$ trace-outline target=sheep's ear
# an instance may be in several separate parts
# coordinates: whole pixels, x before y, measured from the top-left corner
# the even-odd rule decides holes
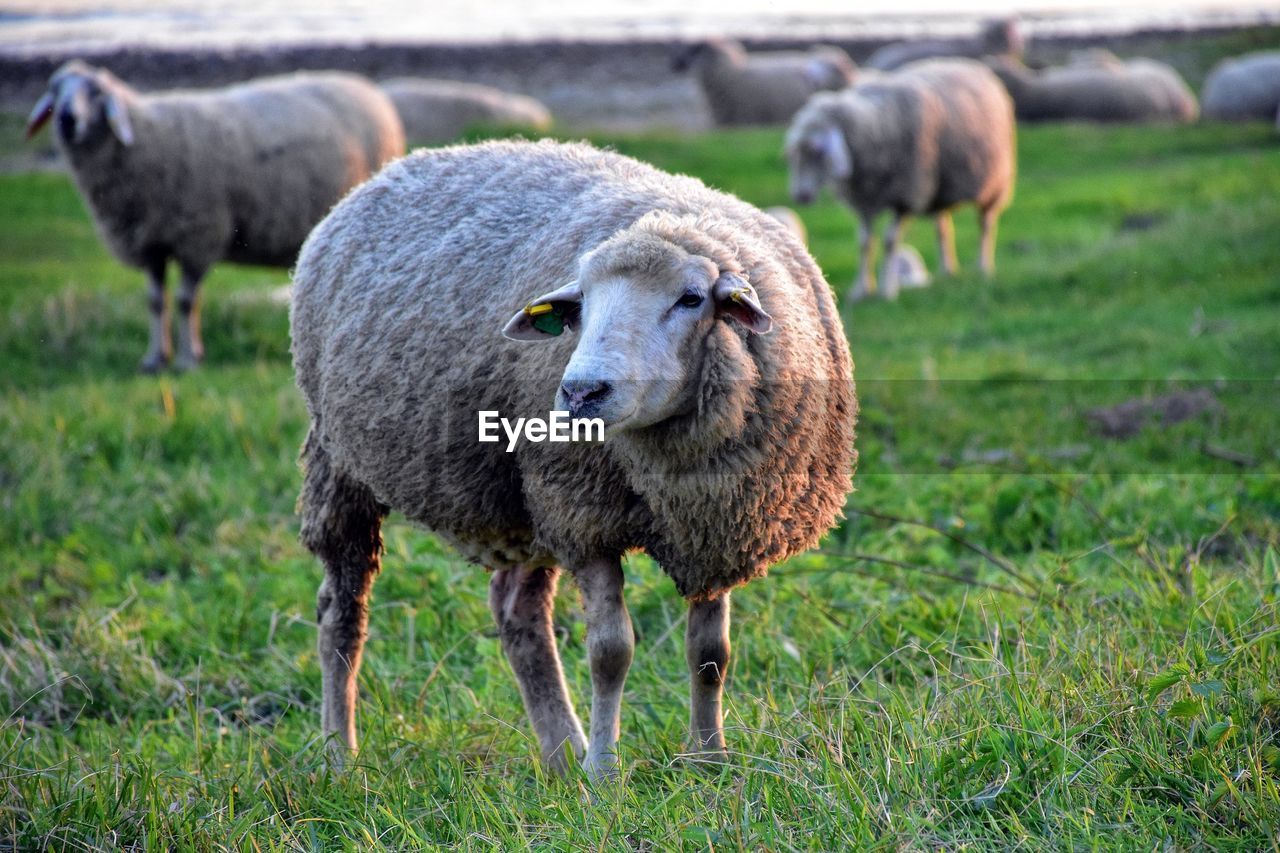
[[[53,113],[55,101],[53,91],[46,91],[37,102],[29,116],[25,131],[25,138],[29,140],[47,123]]]
[[[749,330],[757,334],[767,334],[772,329],[772,317],[760,306],[756,291],[740,274],[724,271],[717,279],[712,290],[717,313],[732,317]]]
[[[110,128],[119,141],[126,146],[132,145],[134,141],[134,135],[126,107],[117,93],[107,90],[105,94],[105,115]]]
[[[561,335],[565,329],[576,325],[581,311],[582,294],[579,284],[575,281],[556,290],[532,300],[513,316],[504,328],[502,334],[511,340],[537,341]]]
[[[821,144],[826,165],[828,170],[833,177],[847,180],[852,174],[852,165],[848,146],[839,127],[831,126],[824,130],[821,137]]]

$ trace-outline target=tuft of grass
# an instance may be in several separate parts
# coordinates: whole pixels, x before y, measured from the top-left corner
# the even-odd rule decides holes
[[[194,375],[142,377],[132,371],[147,338],[141,277],[107,257],[65,176],[0,175],[0,695],[0,844],[22,848],[574,847],[827,849],[848,847],[1275,848],[1280,830],[1280,631],[1280,460],[1277,456],[1280,278],[1280,143],[1268,127],[1107,128],[1066,126],[1022,131],[1018,197],[1003,222],[998,279],[988,284],[972,273],[976,227],[966,214],[956,220],[964,273],[893,302],[844,307],[861,389],[860,468],[845,520],[822,545],[734,595],[733,651],[726,708],[732,759],[726,768],[693,767],[682,756],[687,708],[681,602],[651,560],[628,558],[628,598],[641,651],[627,683],[620,785],[591,789],[580,775],[545,777],[488,614],[484,576],[428,535],[393,517],[375,595],[359,712],[364,747],[355,770],[337,778],[324,769],[312,606],[320,569],[297,543],[293,510],[305,413],[291,382],[282,272],[220,266],[206,285],[208,365]],[[736,131],[697,136],[616,136],[597,141],[767,205],[787,202],[778,131]],[[1215,405],[1178,423],[1149,419],[1130,439],[1103,439],[1089,425],[1093,408],[1207,390]],[[814,253],[838,291],[853,278],[853,220],[830,200],[804,211]],[[568,589],[556,610],[568,680],[585,716],[589,691],[583,614]],[[936,266],[928,222],[915,222],[906,236]]]

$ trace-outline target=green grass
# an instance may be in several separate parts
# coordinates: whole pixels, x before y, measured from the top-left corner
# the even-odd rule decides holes
[[[360,766],[339,778],[323,769],[312,611],[320,567],[296,543],[297,451],[306,423],[290,374],[286,309],[270,298],[284,272],[220,266],[206,284],[207,367],[190,376],[135,376],[147,333],[142,278],[105,255],[69,182],[60,175],[0,176],[0,846],[279,849],[455,844],[468,847],[837,849],[847,847],[1274,848],[1280,844],[1280,634],[1280,427],[1280,140],[1268,127],[1036,128],[1022,132],[1018,197],[1002,223],[999,278],[987,284],[972,273],[976,228],[969,213],[957,217],[962,276],[844,311],[861,386],[860,465],[847,519],[822,546],[734,595],[734,652],[727,698],[731,766],[711,773],[680,762],[687,704],[680,601],[658,568],[643,557],[628,558],[628,599],[640,644],[624,704],[623,784],[590,792],[582,778],[545,779],[486,609],[486,578],[427,535],[393,518],[362,680]],[[649,136],[600,140],[669,169],[688,172],[761,205],[787,202],[779,132],[732,132],[694,138]],[[1216,410],[1121,441],[1094,436],[1085,412],[1128,399],[1207,387],[1219,400]],[[839,290],[854,277],[853,220],[830,200],[804,212],[815,255]],[[586,714],[585,624],[574,593],[566,588],[557,610],[568,679]],[[930,225],[917,221],[907,236],[935,267]]]

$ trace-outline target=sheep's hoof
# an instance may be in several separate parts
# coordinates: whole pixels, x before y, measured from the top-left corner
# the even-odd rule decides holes
[[[154,374],[159,372],[165,368],[168,363],[168,357],[162,353],[149,353],[139,364],[138,369],[141,373],[148,374]]]
[[[684,764],[692,769],[712,775],[717,774],[730,763],[728,751],[724,749],[700,749],[683,754],[681,758]]]
[[[849,302],[858,302],[863,301],[869,298],[873,295],[869,287],[863,284],[855,284],[849,293]]]
[[[587,756],[583,763],[583,767],[590,781],[595,784],[606,784],[614,782],[619,778],[619,772],[617,756],[613,753],[608,753],[598,756]]]
[[[198,367],[203,358],[198,355],[183,354],[178,357],[173,364],[174,370],[181,373],[191,371]]]

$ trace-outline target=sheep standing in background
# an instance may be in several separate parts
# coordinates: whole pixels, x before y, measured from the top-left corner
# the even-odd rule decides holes
[[[622,554],[641,547],[657,561],[689,603],[686,649],[692,692],[691,735],[697,752],[723,755],[721,695],[729,658],[729,590],[816,543],[838,517],[851,484],[855,407],[848,347],[827,283],[810,256],[779,223],[742,201],[619,155],[578,144],[501,142],[416,151],[349,195],[314,231],[298,259],[292,317],[294,365],[312,423],[303,451],[302,542],[324,562],[326,575],[318,596],[319,652],[324,678],[322,724],[339,762],[356,744],[354,704],[372,581],[380,566],[380,522],[392,508],[439,534],[469,560],[491,569],[490,603],[545,761],[559,770],[576,754],[594,779],[612,773],[620,727],[620,701],[635,642],[623,597]],[[559,565],[571,573],[583,593],[593,691],[589,737],[584,735],[564,682],[551,619]],[[604,422],[603,443],[480,443],[477,412],[495,412],[508,419],[548,416],[549,409]]]
[[[979,208],[981,230],[979,267],[987,276],[993,275],[997,218],[1012,196],[1015,173],[1015,132],[1012,102],[997,78],[979,62],[962,59],[924,61],[887,75],[879,75],[843,92],[816,94],[796,116],[786,135],[792,194],[797,203],[809,204],[827,184],[859,217],[859,270],[851,295],[856,299],[874,292],[874,222],[881,212],[890,211],[893,217],[884,234],[885,264],[880,275],[883,295],[891,300],[898,294],[900,265],[893,263],[905,221],[912,213],[936,216],[941,266],[946,273],[955,273],[957,266],[950,210],[957,205],[972,202]]]
[[[295,74],[218,90],[140,94],[106,71],[75,60],[58,69],[30,116],[28,138],[54,118],[57,144],[69,162],[72,175],[104,242],[122,263],[144,269],[150,280],[150,345],[140,367],[154,372],[169,362],[172,351],[166,290],[166,268],[173,258],[181,271],[179,346],[175,367],[192,368],[203,358],[197,290],[208,269],[217,261],[290,266],[308,233],[342,195],[404,150],[403,132],[392,102],[367,80],[348,74]]]
[[[1225,121],[1271,120],[1280,108],[1280,51],[1252,53],[1220,62],[1212,69],[1205,82],[1202,92],[1203,113],[1206,119]]]
[[[1000,57],[988,57],[984,60],[1000,78],[1013,98],[1018,121],[1083,121],[1129,123],[1158,122],[1187,123],[1195,121],[1199,112],[1195,96],[1178,73],[1166,64],[1147,59],[1121,60],[1105,53],[1090,55],[1069,65],[1037,72],[1015,61]]]
[[[1021,58],[1025,50],[1025,40],[1017,20],[1011,18],[988,22],[974,38],[916,40],[894,43],[879,49],[872,54],[865,63],[866,68],[884,71],[894,70],[913,62],[936,58],[978,58],[988,55],[999,55]]]
[[[678,72],[695,69],[715,124],[719,126],[785,124],[812,94],[818,91],[842,89],[854,80],[856,67],[846,53],[838,47],[818,46],[806,52],[792,51],[748,54],[738,42],[714,39],[689,46],[674,59],[673,69]]]
[[[428,144],[444,143],[457,140],[470,128],[480,125],[512,126],[542,132],[549,130],[552,120],[548,109],[534,98],[506,92],[492,87],[455,81],[418,78],[397,78],[379,83],[380,87],[393,101],[404,126],[406,137],[410,142]]]

